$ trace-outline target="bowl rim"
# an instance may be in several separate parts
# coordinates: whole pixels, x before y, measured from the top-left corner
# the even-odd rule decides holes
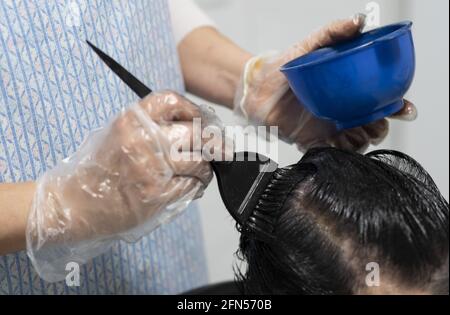
[[[319,59],[308,62],[300,65],[291,66],[289,65],[308,55],[309,53],[296,58],[292,60],[280,67],[280,72],[286,72],[294,69],[298,69],[319,64],[335,59],[355,53],[365,49],[371,46],[395,39],[407,32],[411,30],[413,23],[414,22],[406,20],[408,21],[404,21],[387,25],[368,31],[363,34],[374,32],[386,28],[397,26],[399,26],[399,28],[392,32],[363,44],[337,54]]]

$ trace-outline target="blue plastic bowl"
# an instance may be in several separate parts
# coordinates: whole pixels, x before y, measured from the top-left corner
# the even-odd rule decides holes
[[[281,70],[287,78],[291,88],[301,103],[317,117],[332,121],[337,125],[338,129],[347,129],[367,124],[391,115],[403,108],[403,98],[412,83],[415,71],[415,53],[411,30],[412,22],[407,21],[379,28],[365,33],[353,40],[330,47],[322,48],[292,61],[283,66]]]

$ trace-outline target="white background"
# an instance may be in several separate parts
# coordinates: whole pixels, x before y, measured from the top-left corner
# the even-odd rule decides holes
[[[393,122],[390,137],[379,148],[393,148],[404,152],[414,157],[431,173],[447,200],[449,195],[449,38],[449,0],[384,0],[376,2],[381,6],[381,25],[407,19],[414,21],[414,35],[417,57],[417,70],[415,80],[408,96],[418,107],[420,112],[419,118],[415,123]],[[316,29],[334,19],[350,16],[357,12],[366,12],[366,5],[370,1],[356,0],[196,0],[199,5],[215,20],[221,31],[253,54],[275,49],[281,50],[300,40]],[[233,270],[234,254],[238,246],[238,235],[234,228],[234,224],[221,202],[216,184],[214,181],[200,201],[203,229],[211,282],[233,279]],[[301,156],[295,148],[280,143],[279,161],[281,165],[296,163]],[[221,117],[226,123],[233,124],[233,118],[230,112],[216,108]]]

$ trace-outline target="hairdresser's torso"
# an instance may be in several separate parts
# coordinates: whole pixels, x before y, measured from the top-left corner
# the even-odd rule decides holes
[[[17,182],[34,180],[62,159],[75,151],[89,132],[102,125],[122,107],[135,102],[137,98],[101,61],[84,43],[87,38],[121,63],[153,89],[172,89],[183,93],[183,85],[170,26],[170,17],[165,0],[87,0],[57,1],[35,0],[31,1],[1,0],[0,8],[0,182]],[[67,287],[64,283],[48,284],[39,279],[28,260],[25,252],[0,257],[0,294],[72,294],[119,293],[177,293],[205,283],[206,277],[197,210],[191,209],[172,223],[159,229],[135,244],[118,243],[107,253],[81,268],[80,287]]]

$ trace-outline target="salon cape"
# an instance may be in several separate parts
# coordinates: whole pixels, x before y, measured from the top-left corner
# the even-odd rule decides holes
[[[133,103],[137,98],[102,62],[84,43],[88,39],[120,61],[124,66],[154,89],[172,89],[182,93],[184,88],[177,57],[168,4],[163,0],[129,0],[111,1],[89,0],[56,1],[36,0],[1,0],[0,8],[0,182],[9,183],[35,180],[59,161],[74,152],[91,130],[101,126],[124,106]],[[79,286],[64,282],[49,284],[40,279],[34,270],[25,251],[0,257],[0,294],[91,294],[178,293],[205,284],[207,279],[198,211],[194,206],[172,222],[133,244],[118,242],[106,253],[81,267]],[[196,23],[179,20],[175,27],[177,40],[181,40],[191,29],[211,22],[194,6],[185,7],[189,1],[183,0],[186,14],[194,14]],[[170,0],[175,17],[182,15],[177,0]]]

